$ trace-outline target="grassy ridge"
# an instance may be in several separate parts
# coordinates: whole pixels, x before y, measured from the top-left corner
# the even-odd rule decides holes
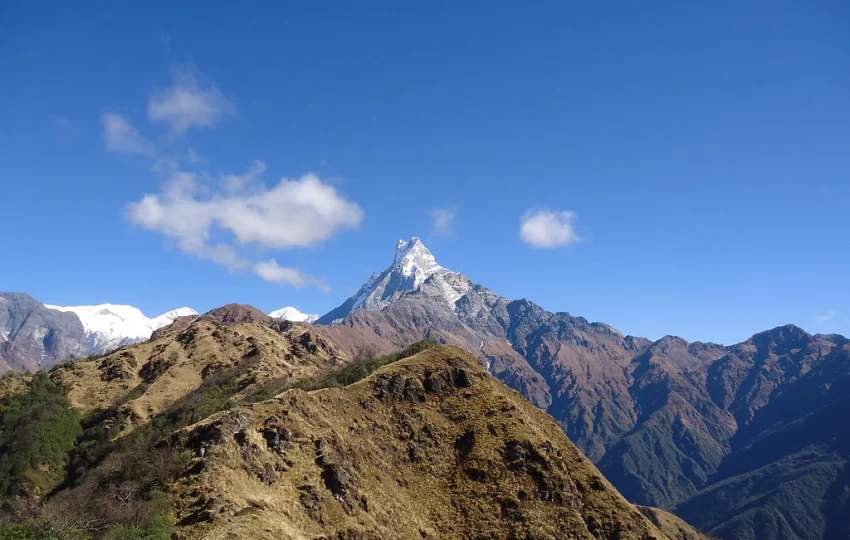
[[[244,402],[251,403],[271,398],[286,390],[293,389],[299,389],[309,391],[327,388],[337,388],[347,386],[361,380],[385,365],[404,359],[439,345],[438,341],[431,339],[426,339],[415,343],[400,351],[381,357],[373,357],[357,358],[331,374],[319,377],[301,379],[294,382],[287,378],[272,380],[256,392],[245,398]]]
[[[157,443],[170,433],[220,411],[269,398],[292,387],[307,390],[345,386],[361,380],[381,367],[438,345],[435,340],[423,340],[388,356],[358,358],[328,375],[294,381],[289,378],[272,380],[240,402],[232,398],[249,383],[250,362],[238,365],[207,378],[199,388],[130,433],[119,438],[125,418],[119,411],[121,406],[141,394],[149,382],[131,391],[109,409],[98,411],[85,418],[69,404],[65,388],[51,381],[47,373],[41,372],[35,376],[27,392],[8,396],[0,402],[0,502],[8,502],[25,491],[32,495],[47,496],[42,508],[35,504],[39,497],[31,497],[27,516],[19,512],[0,512],[0,540],[164,540],[170,538],[173,528],[168,486],[184,467],[188,458],[166,448],[157,448]]]

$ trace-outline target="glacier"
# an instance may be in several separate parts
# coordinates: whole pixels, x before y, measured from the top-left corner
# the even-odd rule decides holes
[[[169,311],[153,318],[149,318],[140,310],[134,306],[110,304],[71,306],[60,306],[44,304],[47,308],[59,311],[75,313],[80,320],[86,333],[91,351],[96,354],[102,354],[122,346],[135,343],[149,339],[154,331],[170,324],[178,317],[198,314],[194,309],[183,307]]]

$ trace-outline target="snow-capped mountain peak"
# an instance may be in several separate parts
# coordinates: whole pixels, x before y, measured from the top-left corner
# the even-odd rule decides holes
[[[452,306],[469,290],[469,280],[460,274],[447,269],[438,264],[434,256],[418,237],[414,237],[409,240],[399,240],[396,246],[395,254],[392,264],[380,274],[374,274],[360,289],[357,293],[336,309],[318,319],[323,324],[339,321],[352,312],[362,309],[381,309],[408,293],[415,291],[425,286],[429,292]]]
[[[269,317],[287,320],[295,322],[303,322],[312,323],[318,319],[320,315],[314,314],[306,314],[294,307],[288,306],[273,311],[269,313]]]
[[[399,267],[402,275],[406,277],[415,276],[418,285],[437,271],[444,270],[437,262],[433,255],[417,236],[408,241],[399,240],[394,258],[393,265]]]
[[[47,308],[65,312],[73,312],[78,316],[88,337],[89,344],[93,352],[100,353],[107,352],[121,346],[149,339],[154,330],[166,326],[178,317],[188,315],[197,315],[196,311],[185,307],[170,311],[152,319],[147,317],[135,306],[109,304],[78,306],[59,306],[44,304]]]
[[[397,243],[395,254],[392,265],[379,275],[373,275],[364,285],[354,299],[351,311],[359,309],[380,309],[400,294],[417,289],[424,282],[433,275],[449,271],[439,265],[431,252],[418,237],[412,237],[409,241],[401,240]]]

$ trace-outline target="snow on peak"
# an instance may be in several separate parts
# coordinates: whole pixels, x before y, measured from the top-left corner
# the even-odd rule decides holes
[[[395,254],[392,264],[380,274],[374,274],[345,305],[344,311],[333,311],[333,322],[354,311],[362,309],[382,309],[405,294],[418,290],[429,280],[433,283],[427,287],[452,305],[466,292],[465,285],[454,283],[459,280],[467,283],[467,279],[439,265],[433,255],[417,236],[408,240],[399,240],[396,246]]]
[[[150,320],[150,324],[152,328],[152,331],[167,326],[179,317],[190,316],[197,316],[198,312],[193,309],[186,307],[181,307],[162,314]]]
[[[166,326],[178,317],[188,315],[197,315],[196,311],[185,307],[170,311],[152,319],[148,318],[138,308],[128,305],[118,305],[110,304],[75,306],[58,306],[44,304],[47,308],[65,312],[73,312],[78,316],[88,337],[89,344],[93,352],[100,353],[107,352],[121,346],[149,339],[154,330]]]
[[[316,314],[306,314],[294,307],[288,306],[270,312],[268,315],[273,318],[286,320],[296,322],[301,322],[312,323],[320,317]]]
[[[400,267],[402,275],[407,277],[416,275],[417,286],[423,281],[436,272],[444,269],[437,262],[433,255],[417,236],[408,241],[399,240],[394,258],[393,265]]]

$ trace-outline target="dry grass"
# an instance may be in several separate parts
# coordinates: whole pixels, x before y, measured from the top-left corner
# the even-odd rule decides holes
[[[259,323],[224,324],[213,321],[199,321],[182,331],[161,334],[158,338],[135,346],[118,350],[97,359],[72,361],[52,370],[51,377],[67,386],[72,405],[86,412],[115,409],[126,418],[125,432],[146,422],[202,387],[204,381],[220,373],[240,367],[240,388],[246,394],[272,380],[289,379],[295,380],[333,370],[349,360],[347,355],[318,336],[311,333],[308,327],[295,325],[281,331]],[[230,396],[238,401],[242,394]]]
[[[345,388],[313,391],[290,390],[271,400],[220,413],[173,435],[168,442],[195,455],[191,471],[174,486],[179,535],[183,538],[520,538],[667,538],[635,508],[625,501],[565,436],[554,420],[485,372],[477,360],[456,347],[440,347],[383,367],[366,379]]]

